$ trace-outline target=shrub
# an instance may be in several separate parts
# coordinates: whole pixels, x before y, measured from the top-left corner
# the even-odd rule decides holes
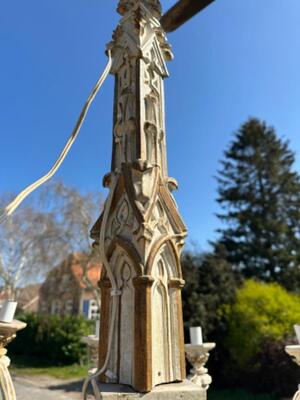
[[[271,284],[261,283],[251,280],[246,280],[244,286],[237,291],[236,303],[231,306],[226,306],[222,308],[228,327],[228,331],[224,343],[229,353],[229,357],[224,364],[223,376],[229,385],[241,386],[257,392],[266,392],[284,396],[292,395],[299,381],[299,369],[285,353],[284,349],[285,345],[290,339],[293,332],[293,325],[300,322],[300,296],[289,293],[278,284]]]
[[[293,325],[300,322],[300,296],[289,293],[279,285],[274,283],[272,284],[261,283],[251,280],[246,280],[244,286],[238,290],[236,301],[233,305],[224,307],[226,318],[228,325],[228,335],[226,339],[226,344],[237,364],[241,366],[246,366],[265,340],[277,341],[287,339],[292,333]]]
[[[278,341],[267,340],[262,343],[259,352],[253,357],[252,364],[258,366],[243,378],[246,379],[247,385],[243,385],[250,387],[257,392],[267,391],[281,397],[290,398],[292,394],[296,391],[297,385],[300,381],[300,368],[292,361],[290,356],[285,351],[285,347],[286,343],[282,340]]]
[[[82,336],[89,335],[92,331],[93,321],[87,321],[82,317],[72,316],[61,317],[57,316],[30,314],[23,314],[18,316],[19,319],[27,323],[27,328],[18,333],[17,337],[9,346],[9,351],[11,356],[17,355],[42,359],[45,364],[54,365],[66,365],[74,363],[80,363],[86,354],[86,347],[81,341]]]

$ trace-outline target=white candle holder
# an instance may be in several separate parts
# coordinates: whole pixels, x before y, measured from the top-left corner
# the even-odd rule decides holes
[[[8,323],[12,323],[15,313],[17,306],[17,302],[8,300],[2,306],[0,310],[0,322]]]
[[[12,341],[16,336],[17,331],[25,328],[27,324],[20,321],[15,320],[9,323],[0,322],[0,385],[1,399],[6,400],[16,400],[16,396],[14,388],[8,368],[10,364],[10,360],[7,355],[6,345]]]
[[[190,327],[190,343],[193,345],[202,345],[203,343],[202,328],[200,327]]]
[[[200,345],[185,344],[185,348],[186,356],[193,368],[191,370],[188,379],[195,384],[201,387],[202,389],[207,390],[212,382],[212,378],[208,373],[208,369],[204,367],[209,358],[209,352],[215,348],[216,344],[214,343],[204,343]]]
[[[293,358],[294,362],[296,362],[300,367],[300,345],[291,345],[285,347],[285,351]],[[299,385],[299,389],[294,396],[293,400],[300,400],[300,387]]]

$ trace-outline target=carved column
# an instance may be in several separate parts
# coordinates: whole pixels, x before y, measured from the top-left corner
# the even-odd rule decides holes
[[[177,188],[177,181],[167,176],[166,139],[164,107],[164,80],[168,75],[165,61],[173,59],[171,50],[160,24],[161,8],[159,0],[120,0],[118,10],[122,17],[109,46],[113,59],[112,73],[115,77],[115,90],[112,161],[111,172],[104,177],[104,187],[111,187],[111,182],[116,182],[105,232],[105,244],[106,254],[121,293],[117,323],[109,365],[109,381],[130,385],[141,392],[148,392],[157,384],[185,380],[185,371],[181,292],[183,284],[180,257],[186,234],[186,228],[180,216],[171,191]],[[104,283],[102,298],[100,349],[100,364],[105,359],[111,302],[108,286]],[[102,223],[102,215],[93,228],[91,234],[97,245]],[[107,283],[105,273],[102,279]]]
[[[133,386],[139,391],[149,391],[153,388],[152,381],[152,374],[148,372],[152,370],[152,332],[151,309],[151,294],[154,278],[150,276],[142,276],[134,279],[135,295],[135,348],[140,350],[135,352],[134,367],[134,382]]]
[[[171,311],[171,318],[176,322],[173,326],[174,331],[173,331],[172,335],[177,338],[177,342],[173,342],[174,349],[173,351],[177,353],[177,356],[180,360],[180,365],[181,373],[182,377],[186,377],[185,349],[184,334],[184,329],[182,315],[182,300],[181,291],[184,286],[185,282],[181,279],[174,278],[169,280],[169,286],[170,296],[172,299],[172,303],[173,307]]]

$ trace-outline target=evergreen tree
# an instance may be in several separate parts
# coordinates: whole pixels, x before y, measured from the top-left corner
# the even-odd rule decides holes
[[[225,154],[225,158],[222,162],[222,169],[218,172],[219,196],[218,201],[223,209],[223,214],[219,216],[225,224],[225,228],[218,230],[221,234],[220,242],[227,248],[229,262],[239,268],[245,277],[256,277],[263,280],[280,282],[290,289],[300,288],[300,181],[299,176],[293,169],[295,159],[294,154],[289,148],[289,143],[278,138],[274,129],[256,119],[249,119],[236,133],[235,137]]]
[[[239,277],[226,260],[226,256],[223,249],[220,245],[214,253],[195,254],[190,252],[183,253],[182,262],[183,275],[186,282],[182,293],[184,317],[185,325],[186,329],[191,326],[202,326],[206,340],[208,335],[210,338],[215,337],[216,332],[222,332],[224,327],[222,321],[222,317],[218,312],[221,305],[234,303],[235,295],[237,287],[240,281]]]

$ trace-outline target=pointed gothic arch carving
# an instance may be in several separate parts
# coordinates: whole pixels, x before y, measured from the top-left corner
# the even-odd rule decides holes
[[[139,222],[145,222],[150,218],[155,202],[159,188],[160,176],[158,167],[148,167],[146,163],[140,163],[139,162],[132,164],[123,164],[122,169],[124,174],[125,186],[128,196],[131,205],[135,216]],[[138,185],[136,184],[135,179],[137,179]],[[147,195],[150,198],[146,199]]]
[[[174,242],[171,237],[172,236],[167,235],[157,240],[154,244],[151,250],[147,261],[145,273],[147,275],[153,275],[153,271],[154,261],[164,245],[168,246],[169,251],[173,255],[175,263],[176,273],[174,276],[176,279],[176,277],[181,279],[182,277],[182,272],[181,267],[180,260],[177,248]]]
[[[110,361],[110,370],[114,372],[119,382],[123,384],[133,384],[134,353],[135,331],[135,290],[133,282],[137,275],[135,266],[127,252],[122,247],[117,245],[111,259],[111,261],[114,267],[113,272],[117,283],[118,289],[121,293],[120,298],[119,313],[117,317],[117,328],[114,333],[113,343],[114,355]],[[122,353],[118,350],[122,348]]]
[[[113,239],[110,244],[108,248],[108,256],[109,260],[110,258],[113,254],[117,246],[119,246],[128,256],[130,260],[131,260],[137,276],[142,276],[143,274],[143,268],[141,259],[139,254],[136,249],[131,242],[130,242],[123,238],[118,237],[114,239]]]
[[[168,345],[170,342],[170,316],[168,300],[168,291],[162,280],[157,280],[153,286],[152,291],[152,297],[153,307],[156,312],[152,314],[152,356],[153,363],[152,367],[153,385],[157,385],[170,380],[169,372],[170,370],[170,349]]]

